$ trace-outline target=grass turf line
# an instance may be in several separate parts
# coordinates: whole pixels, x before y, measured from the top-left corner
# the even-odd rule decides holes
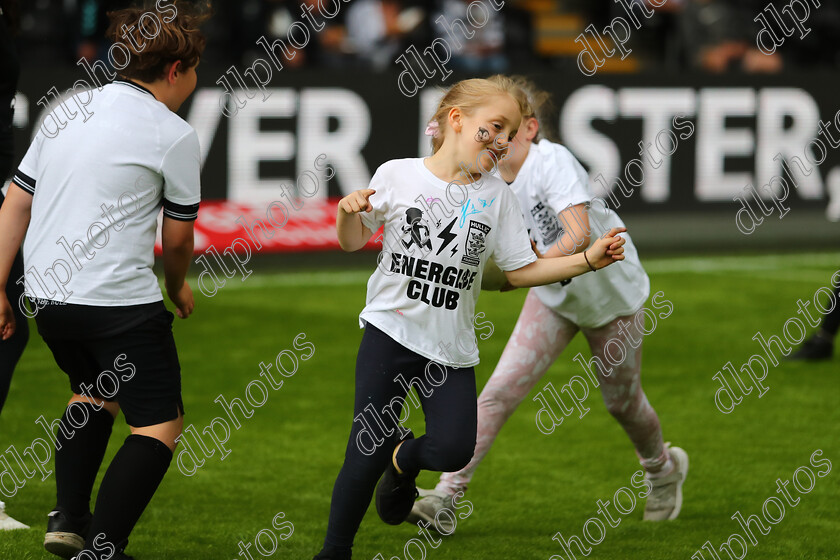
[[[716,546],[741,528],[730,517],[737,509],[746,516],[760,511],[764,499],[775,494],[775,478],[788,478],[819,447],[835,466],[766,537],[762,535],[746,557],[776,560],[833,558],[840,545],[840,523],[835,512],[840,495],[840,432],[838,358],[823,364],[780,364],[764,381],[771,389],[759,400],[754,392],[728,417],[715,409],[713,376],[728,359],[737,366],[760,349],[751,338],[758,329],[766,336],[780,333],[785,320],[795,315],[797,298],[809,299],[840,265],[840,255],[811,255],[645,260],[654,292],[663,290],[676,309],[645,341],[643,385],[662,422],[665,438],[685,448],[692,458],[683,511],[678,521],[659,524],[641,523],[642,502],[594,549],[591,558],[688,558],[708,539]],[[364,302],[367,272],[330,273],[256,274],[234,289],[223,288],[213,299],[197,295],[196,315],[174,327],[181,360],[187,423],[201,429],[222,412],[215,397],[243,397],[246,383],[258,377],[260,361],[270,361],[302,331],[316,345],[316,353],[231,435],[229,458],[211,457],[193,478],[184,477],[173,467],[137,527],[127,551],[141,560],[240,559],[238,541],[250,542],[282,510],[296,532],[279,546],[274,558],[309,559],[318,550],[325,530],[330,496],[352,419],[353,366],[360,337],[356,317]],[[584,521],[596,515],[596,499],[610,499],[639,467],[626,435],[605,410],[594,390],[585,404],[592,409],[582,420],[570,415],[551,435],[540,434],[533,421],[537,406],[530,398],[550,380],[557,387],[581,371],[572,356],[589,350],[578,336],[508,422],[466,494],[476,509],[437,550],[427,546],[427,559],[542,559],[562,552],[550,536],[557,532],[580,535]],[[19,451],[44,432],[33,421],[40,415],[59,417],[70,392],[33,325],[31,342],[18,367],[0,423],[3,450],[13,443]],[[6,503],[10,514],[34,528],[0,534],[0,559],[35,560],[54,558],[40,548],[48,510],[54,505],[54,478],[42,483],[37,476]],[[477,368],[479,388],[489,376],[515,323],[525,291],[482,294],[478,307],[496,327],[493,336],[480,343],[482,362]],[[403,546],[418,530],[406,524],[396,528],[382,524],[371,506],[356,541],[354,559],[403,557]],[[128,432],[121,417],[116,424],[106,461],[110,459]],[[422,433],[422,413],[412,408],[409,426]],[[423,472],[420,486],[432,487],[436,476]]]

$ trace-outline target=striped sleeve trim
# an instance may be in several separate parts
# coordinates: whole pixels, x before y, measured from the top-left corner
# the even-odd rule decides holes
[[[163,212],[165,217],[181,221],[192,221],[197,219],[199,207],[199,202],[191,205],[180,205],[164,199],[163,202]]]
[[[36,185],[36,180],[29,176],[25,174],[18,169],[13,177],[13,182],[25,191],[34,196]]]

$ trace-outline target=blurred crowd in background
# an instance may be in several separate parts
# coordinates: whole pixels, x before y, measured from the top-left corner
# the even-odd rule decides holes
[[[840,3],[821,2],[820,8],[813,8],[805,27],[812,29],[803,40],[796,31],[772,56],[761,53],[756,46],[756,35],[761,27],[754,19],[770,3],[780,11],[790,0],[668,0],[659,8],[644,4],[655,13],[649,20],[641,16],[642,29],[634,29],[626,47],[633,51],[623,60],[614,55],[600,71],[629,73],[647,71],[730,73],[735,72],[757,73],[840,68]],[[487,5],[490,21],[475,30],[475,36],[454,51],[448,68],[476,73],[574,69],[581,44],[575,40],[590,23],[600,31],[618,16],[628,20],[626,9],[613,0],[492,0],[502,9],[491,9],[490,0],[477,0]],[[352,0],[316,34],[287,67],[337,70],[397,71],[394,59],[412,43],[421,51],[436,37],[448,37],[443,26],[435,22],[442,14],[450,24],[457,18],[467,22],[466,11],[471,0]],[[80,57],[105,59],[109,42],[104,40],[108,10],[126,4],[126,0],[26,0],[21,3],[21,28],[18,45],[24,65],[62,62],[73,66]],[[209,40],[204,62],[213,66],[249,64],[253,58],[266,55],[255,41],[264,35],[269,41],[286,38],[290,25],[301,18],[301,4],[317,7],[319,0],[214,0],[215,15],[205,28]],[[620,0],[626,4],[644,3],[648,0]],[[608,47],[611,43],[609,37],[600,36]]]

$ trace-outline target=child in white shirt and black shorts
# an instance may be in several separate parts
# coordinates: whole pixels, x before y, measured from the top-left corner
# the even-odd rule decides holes
[[[163,207],[162,241],[166,291],[182,319],[193,312],[193,296],[185,278],[193,250],[193,226],[200,198],[200,150],[195,130],[174,113],[196,88],[196,67],[206,42],[197,27],[207,17],[186,4],[176,3],[177,13],[156,14],[157,30],[142,8],[128,8],[110,13],[109,37],[132,52],[114,83],[90,90],[86,119],[80,116],[57,127],[61,115],[48,115],[17,170],[0,213],[0,286],[24,282],[30,305],[0,296],[0,332],[5,339],[16,329],[12,305],[33,318],[60,368],[68,375],[73,394],[58,427],[55,460],[57,503],[49,517],[44,545],[48,551],[68,559],[125,559],[126,540],[168,469],[183,423],[179,362],[172,332],[173,314],[166,310],[153,266],[158,215]],[[110,463],[100,486],[93,515],[90,510],[91,491],[109,440],[114,419],[121,409],[132,431]],[[25,234],[23,253],[26,272],[22,278],[9,277],[9,269]],[[132,40],[123,40],[127,28]]]

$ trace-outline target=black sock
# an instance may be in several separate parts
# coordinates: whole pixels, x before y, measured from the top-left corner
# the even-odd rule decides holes
[[[65,436],[62,429],[58,429],[55,462],[57,498],[57,505],[74,517],[80,517],[89,513],[92,488],[106,450],[114,421],[113,417],[104,407],[97,411],[93,404],[80,402],[73,404],[73,411],[68,407],[61,420],[64,430],[73,434],[69,439]],[[87,421],[79,428],[75,428],[67,419],[70,413],[75,423],[83,416],[82,411],[87,412]]]
[[[822,323],[821,328],[827,335],[826,337],[829,341],[833,341],[837,334],[840,327],[840,304],[836,304],[834,308],[825,315]],[[834,290],[835,301],[840,295],[840,287],[839,287]]]
[[[119,550],[124,547],[126,540],[148,504],[169,467],[173,453],[163,442],[151,437],[135,434],[128,436],[108,468],[99,489],[91,527],[86,544],[86,550],[102,552],[105,548],[104,543],[109,543]]]

